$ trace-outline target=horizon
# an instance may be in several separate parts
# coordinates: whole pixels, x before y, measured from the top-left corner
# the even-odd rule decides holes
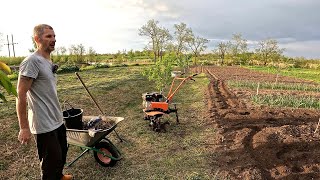
[[[28,1],[16,0],[4,1],[0,9],[0,16],[5,17],[11,14],[10,18],[3,18],[0,28],[2,36],[0,56],[8,57],[7,40],[7,34],[11,44],[11,33],[14,39],[16,56],[26,56],[30,54],[28,50],[33,47],[31,38],[33,27],[38,24],[43,23],[51,25],[55,30],[57,42],[56,47],[64,46],[68,49],[72,45],[83,44],[87,50],[91,46],[98,54],[115,53],[124,50],[143,50],[150,39],[138,35],[138,30],[151,19],[159,21],[159,26],[167,28],[172,36],[174,33],[173,24],[185,23],[196,35],[210,40],[206,51],[214,50],[219,42],[230,40],[233,34],[241,34],[248,42],[249,47],[260,41],[269,38],[277,40],[280,48],[285,48],[283,55],[290,57],[304,57],[308,59],[320,59],[320,34],[318,30],[320,26],[317,10],[320,6],[320,2],[313,0],[298,1],[294,0],[270,0],[266,2],[257,2],[253,0],[244,0],[239,2],[200,0],[196,2],[189,0],[174,2],[167,0],[125,0],[120,2],[113,0],[108,1],[98,0],[72,0],[66,1],[58,0],[52,4],[48,1],[32,0]],[[15,11],[19,11],[18,15],[12,14],[11,7],[14,7]],[[13,57],[12,46],[10,48]],[[46,3],[50,5],[44,7]],[[32,11],[33,7],[37,11]]]

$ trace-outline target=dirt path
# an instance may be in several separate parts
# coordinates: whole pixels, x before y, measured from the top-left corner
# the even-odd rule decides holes
[[[277,78],[277,82],[292,83],[300,83],[313,84],[311,82],[285,77],[276,77],[276,75],[261,73],[238,67],[205,67],[201,68],[194,68],[193,72],[206,72],[210,80],[210,84],[208,88],[208,104],[211,120],[214,121],[218,131],[218,142],[212,142],[215,146],[215,150],[217,157],[212,165],[219,167],[219,177],[234,179],[305,179],[320,179],[320,148],[319,133],[313,134],[320,116],[319,111],[306,109],[285,109],[254,106],[249,100],[251,92],[249,90],[229,89],[225,83],[229,80],[268,81],[272,82]],[[281,94],[290,94],[290,91],[285,91]]]

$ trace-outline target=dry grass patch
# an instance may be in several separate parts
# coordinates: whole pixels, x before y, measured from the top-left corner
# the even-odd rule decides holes
[[[70,167],[64,170],[68,173],[72,173],[76,179],[165,179],[214,179],[217,168],[211,165],[215,158],[212,149],[209,145],[215,134],[212,122],[208,122],[206,102],[203,95],[207,89],[208,80],[203,73],[195,78],[196,82],[189,82],[183,86],[174,98],[174,102],[178,102],[180,124],[176,124],[174,113],[164,117],[171,123],[167,127],[167,133],[155,133],[148,125],[148,121],[143,120],[142,103],[141,93],[155,91],[154,84],[141,76],[142,67],[120,67],[92,70],[80,72],[82,79],[107,115],[125,117],[124,121],[120,122],[116,130],[125,141],[121,143],[113,131],[108,137],[122,153],[123,159],[113,167],[102,167],[95,160],[91,151]],[[38,179],[40,174],[34,142],[28,146],[22,146],[17,142],[18,126],[13,103],[9,102],[9,107],[5,115],[1,115],[1,143],[0,147],[2,152],[1,163],[0,179]],[[59,75],[58,93],[61,103],[66,100],[76,108],[82,108],[85,115],[100,115],[99,111],[75,75],[72,73]],[[71,145],[68,154],[68,161],[74,158],[82,151],[77,147]],[[0,104],[1,108],[8,105]]]

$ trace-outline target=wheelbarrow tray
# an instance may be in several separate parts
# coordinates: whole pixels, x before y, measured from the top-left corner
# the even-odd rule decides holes
[[[115,123],[109,128],[107,129],[102,129],[96,130],[93,137],[89,135],[89,130],[67,129],[66,130],[67,138],[67,142],[70,144],[78,145],[83,146],[93,147],[95,144],[99,142],[116,128],[117,124],[123,120],[125,118],[121,117],[103,116],[102,119],[102,121],[110,122],[111,121]],[[92,116],[86,116],[89,117],[94,117]]]

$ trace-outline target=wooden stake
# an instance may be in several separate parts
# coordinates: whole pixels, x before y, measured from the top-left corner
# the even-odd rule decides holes
[[[314,135],[317,131],[320,123],[320,117],[316,128],[314,132]]]

